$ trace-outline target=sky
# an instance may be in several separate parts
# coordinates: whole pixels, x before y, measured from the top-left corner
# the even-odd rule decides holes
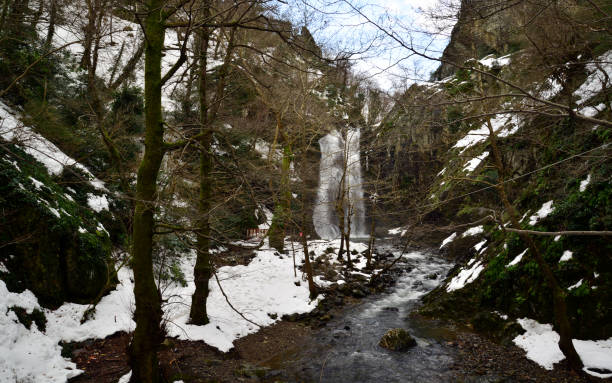
[[[286,12],[296,25],[307,24],[316,41],[327,48],[328,55],[335,56],[340,52],[349,53],[354,72],[369,79],[385,91],[404,88],[415,82],[428,81],[430,73],[438,67],[438,62],[424,59],[414,55],[402,44],[415,47],[419,51],[434,57],[439,57],[447,43],[455,18],[433,19],[428,16],[432,11],[439,14],[451,16],[456,14],[456,9],[443,4],[457,4],[454,0],[292,0],[290,8]]]

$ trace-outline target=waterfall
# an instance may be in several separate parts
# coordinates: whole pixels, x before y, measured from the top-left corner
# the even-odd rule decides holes
[[[347,135],[346,156],[348,162],[347,165],[346,189],[349,203],[353,210],[351,220],[351,237],[357,238],[367,236],[365,228],[365,205],[363,195],[363,182],[361,174],[360,153],[360,128],[348,129]]]
[[[313,213],[313,223],[317,234],[324,239],[334,239],[340,237],[339,220],[335,208],[337,196],[339,195],[341,182],[344,171],[346,171],[344,188],[347,199],[345,203],[346,217],[351,213],[351,237],[363,237],[367,236],[365,229],[365,206],[363,198],[363,192],[360,159],[360,130],[350,128],[347,132],[346,141],[336,129],[319,140],[321,155],[319,185],[316,204]],[[351,206],[351,212],[346,208]]]

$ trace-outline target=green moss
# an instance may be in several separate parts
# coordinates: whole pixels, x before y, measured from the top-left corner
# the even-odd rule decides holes
[[[37,308],[33,309],[31,313],[28,313],[26,309],[16,306],[9,307],[9,311],[13,311],[16,315],[20,323],[21,323],[28,329],[30,329],[32,324],[35,324],[39,331],[43,332],[47,330],[46,329],[47,320],[45,315],[42,311]]]
[[[7,144],[0,146],[0,206],[4,212],[0,219],[0,243],[6,244],[0,248],[0,259],[10,271],[4,278],[10,290],[19,291],[27,288],[35,293],[43,306],[56,306],[67,300],[85,303],[96,297],[105,286],[109,272],[110,250],[110,241],[106,233],[96,233],[96,229],[99,224],[96,216],[91,211],[66,197],[67,191],[58,185],[42,166],[16,146]],[[30,178],[34,178],[44,184],[38,188]],[[85,229],[87,233],[79,233],[80,228]],[[19,169],[10,162],[15,160]]]

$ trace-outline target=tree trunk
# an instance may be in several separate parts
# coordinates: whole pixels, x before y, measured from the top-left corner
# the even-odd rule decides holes
[[[0,33],[6,35],[5,27],[5,23],[9,12],[10,7],[13,1],[11,0],[4,0],[3,2],[2,11],[0,15]]]
[[[283,150],[283,155],[281,167],[280,195],[275,210],[269,234],[270,246],[275,248],[279,251],[284,251],[284,240],[287,224],[291,211],[290,168],[292,153],[291,146],[286,136],[284,137],[285,143]],[[279,117],[278,125],[282,126],[282,124]],[[280,131],[282,132],[282,127]]]
[[[367,254],[367,259],[366,268],[370,269],[371,267],[371,262],[372,258],[375,239],[375,228],[374,209],[373,209],[370,234],[369,244]]]
[[[84,50],[81,59],[80,66],[86,69],[90,66],[91,62],[91,51],[94,38],[94,35],[96,31],[96,21],[97,17],[96,12],[98,11],[97,2],[99,0],[87,0],[88,16],[87,23],[83,31],[84,33],[83,43]]]
[[[347,220],[345,226],[346,230],[345,235],[345,242],[347,258],[347,268],[351,269],[352,267],[352,263],[350,249],[350,245],[351,223],[351,216],[352,212],[351,211],[350,203],[351,202],[347,201],[348,207],[348,213],[346,219]]]
[[[200,61],[200,82],[199,86],[200,116],[200,178],[199,215],[197,238],[197,257],[194,269],[194,277],[195,289],[192,299],[190,317],[192,324],[203,325],[209,323],[207,312],[207,299],[209,292],[208,283],[213,271],[213,267],[210,255],[210,224],[209,219],[213,184],[212,173],[213,168],[212,149],[213,136],[212,125],[216,118],[224,95],[226,78],[229,72],[230,61],[234,45],[235,27],[231,31],[223,64],[221,67],[213,101],[209,108],[207,93],[207,54],[211,32],[210,28],[203,28],[201,36]],[[205,19],[210,17],[210,4],[206,2],[203,8],[203,15]]]
[[[209,323],[207,312],[207,299],[209,292],[209,280],[212,274],[212,267],[209,248],[209,238],[210,232],[209,217],[211,190],[211,179],[212,161],[209,150],[212,142],[212,132],[209,127],[208,114],[208,106],[206,93],[207,85],[207,53],[209,44],[210,34],[209,29],[204,29],[199,37],[201,41],[200,56],[199,92],[200,108],[200,174],[199,215],[197,237],[197,257],[194,269],[194,277],[195,289],[192,299],[190,314],[191,323],[198,325],[204,325]]]
[[[581,360],[573,345],[571,327],[567,313],[567,307],[565,299],[565,293],[558,283],[551,268],[542,255],[539,248],[533,239],[529,234],[523,232],[518,234],[522,240],[527,244],[530,251],[543,274],[547,283],[552,290],[554,318],[560,333],[559,347],[567,359],[569,365],[573,370],[578,371],[582,370],[583,365]],[[486,120],[489,131],[489,137],[495,161],[496,167],[499,173],[499,182],[497,188],[503,203],[510,216],[510,220],[513,227],[517,229],[521,229],[517,211],[511,203],[505,189],[505,168],[502,161],[501,151],[497,145],[496,135],[491,124],[490,120]]]
[[[344,238],[343,219],[341,220],[339,220],[340,238],[341,239],[340,246],[338,253],[338,259],[341,263],[343,261],[343,257],[342,255],[344,251]]]
[[[132,371],[130,382],[160,382],[157,353],[158,347],[164,335],[160,325],[162,315],[160,294],[156,287],[153,274],[152,253],[157,178],[164,154],[163,129],[161,97],[161,62],[165,36],[162,15],[164,0],[148,0],[146,4],[147,14],[144,27],[147,42],[145,52],[145,151],[137,174],[136,197],[133,225],[132,265],[134,274],[135,316],[136,328],[129,349],[129,361]]]
[[[318,294],[316,286],[313,280],[313,270],[311,262],[309,257],[307,240],[306,236],[306,232],[302,228],[302,234],[301,238],[302,242],[304,255],[305,259],[305,269],[307,276],[309,291],[310,298],[314,300]],[[303,209],[303,222],[306,222],[306,211],[307,210]]]
[[[52,44],[53,38],[55,31],[55,25],[57,17],[57,0],[50,0],[49,19],[49,24],[47,30],[47,35],[45,39],[43,51],[49,51]]]

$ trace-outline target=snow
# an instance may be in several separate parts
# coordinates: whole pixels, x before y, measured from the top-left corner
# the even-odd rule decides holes
[[[504,57],[497,58],[496,59],[494,55],[489,55],[479,61],[482,65],[488,68],[500,67],[508,65],[511,61],[510,59],[510,55],[502,56]]]
[[[559,337],[558,333],[553,330],[551,324],[542,324],[532,319],[525,318],[516,320],[526,331],[525,334],[515,337],[513,341],[516,345],[526,351],[527,357],[541,366],[549,370],[553,369],[554,364],[559,362],[565,358],[558,345]],[[574,346],[584,365],[584,371],[594,376],[602,378],[608,378],[612,377],[612,373],[606,374],[597,373],[589,369],[602,369],[612,371],[612,338],[605,340],[589,341],[573,339]]]
[[[448,237],[443,240],[441,245],[440,248],[441,249],[446,245],[451,242],[457,237],[457,233],[455,232]]]
[[[587,106],[577,109],[573,110],[587,117],[594,117],[605,110],[607,104],[601,103],[595,106]]]
[[[121,377],[117,383],[128,383],[131,377],[132,373],[131,369],[129,372]]]
[[[553,240],[556,242],[557,242],[561,239],[561,235],[556,235],[558,236],[555,236]]]
[[[50,206],[47,206],[48,210],[54,215],[58,218],[61,218],[61,216],[58,210]]]
[[[559,263],[568,261],[572,259],[573,255],[572,251],[568,250],[565,250],[562,255],[559,261]]]
[[[497,135],[499,137],[507,137],[517,132],[520,125],[520,118],[515,114],[506,113],[497,115],[490,120],[493,130]],[[466,136],[459,140],[452,148],[462,148],[461,153],[462,153],[469,148],[479,143],[487,140],[489,136],[488,124],[484,123],[480,128],[469,131]]]
[[[597,64],[593,62],[586,65],[586,69],[589,74],[584,83],[573,92],[573,94],[577,99],[576,104],[580,106],[601,92],[603,88],[610,85],[609,80],[612,75],[612,49],[596,59]]]
[[[261,219],[259,215],[262,211],[264,215],[264,222],[258,225],[259,230],[260,229],[269,229],[273,219],[273,214],[268,208],[263,205],[258,205],[258,209],[256,210],[255,211],[255,215],[257,219]]]
[[[101,20],[99,29],[101,38],[99,44],[98,59],[96,71],[96,75],[103,79],[107,84],[116,79],[129,60],[137,50],[143,39],[142,26],[117,17],[110,18],[106,17]],[[56,24],[53,45],[57,47],[73,42],[77,42],[83,39],[83,25],[81,20],[87,20],[87,8],[84,3],[75,1],[74,5],[67,6],[66,14],[68,18],[65,23]],[[165,37],[165,48],[162,63],[162,72],[166,74],[180,56],[181,42],[177,39],[177,31],[167,30]],[[174,75],[171,80],[167,82],[162,90],[162,104],[166,109],[173,106],[172,96],[183,72],[179,69]],[[144,54],[136,65],[133,84],[144,89]],[[82,56],[84,49],[83,44],[78,43],[69,45],[65,48],[78,58]],[[208,69],[212,69],[221,63],[213,58],[218,56],[214,50],[215,43],[212,47]],[[41,37],[45,37],[48,24],[42,19],[38,32]]]
[[[407,230],[401,227],[396,228],[390,229],[388,231],[389,236],[390,235],[398,235],[398,234],[403,237],[407,231]]]
[[[484,245],[485,245],[487,241],[486,239],[480,242],[475,245],[474,246],[474,250],[475,248],[476,252],[479,252]]]
[[[550,200],[542,205],[542,207],[533,215],[530,218],[529,224],[533,226],[534,225],[540,220],[546,217],[554,210],[552,206],[553,204],[553,200]]]
[[[476,280],[480,273],[484,270],[485,266],[479,261],[473,265],[470,269],[463,269],[454,277],[453,277],[446,290],[447,292],[451,292],[462,288],[466,285]]]
[[[228,266],[220,268],[217,272],[221,285],[233,306],[249,319],[261,326],[271,325],[286,314],[309,312],[315,308],[321,296],[313,301],[309,300],[309,292],[306,282],[296,286],[294,282],[301,280],[300,276],[294,277],[292,256],[281,257],[275,255],[276,251],[267,247],[256,251],[256,257],[247,265]],[[223,352],[229,351],[233,346],[234,340],[257,331],[257,327],[242,318],[229,307],[214,278],[209,282],[210,293],[207,304],[210,323],[204,326],[196,326],[188,324],[191,298],[195,287],[191,279],[195,257],[193,256],[181,266],[188,281],[187,287],[173,285],[166,289],[165,294],[171,298],[165,312],[169,335],[180,339],[201,340]],[[304,256],[299,244],[296,248],[296,261],[298,265]],[[279,315],[277,320],[270,318],[269,313]]]
[[[109,236],[110,238],[110,234],[109,233],[102,224],[103,223],[98,222],[98,224],[96,230],[102,232],[106,233],[108,237]]]
[[[578,282],[573,285],[569,287],[568,286],[568,290],[572,290],[577,288],[581,286],[583,282],[583,279],[580,279]]]
[[[508,320],[509,316],[498,311],[493,311],[492,313],[496,314],[497,315],[502,319],[504,320]]]
[[[437,172],[437,176],[440,176],[444,174],[446,170],[446,167],[444,168],[438,173]]]
[[[49,337],[38,330],[34,323],[29,330],[19,322],[14,312],[7,310],[14,305],[24,308],[30,314],[34,308],[40,309],[36,297],[28,290],[18,294],[9,292],[4,282],[0,279],[0,382],[29,382],[52,383],[65,381],[70,378],[79,375],[81,371],[76,369],[76,365],[61,356],[61,348],[57,343],[57,339]]]
[[[16,321],[15,313],[6,311],[9,306],[18,305],[30,311],[39,307],[36,297],[28,290],[18,294],[8,292],[4,283],[0,281],[0,373],[0,382],[11,381],[62,382],[81,373],[72,362],[61,357],[61,349],[58,345],[59,341],[81,341],[92,338],[103,338],[119,331],[131,332],[135,327],[132,317],[134,307],[133,274],[129,268],[123,267],[118,272],[119,285],[99,302],[91,319],[81,324],[81,318],[89,306],[67,302],[55,310],[42,309],[47,317],[47,327],[45,333],[38,331],[35,325],[29,330]],[[303,313],[313,310],[322,296],[310,301],[307,282],[296,286],[295,282],[304,280],[301,272],[294,278],[292,256],[280,256],[265,243],[263,247],[255,251],[256,255],[248,265],[229,266],[221,267],[217,272],[222,287],[234,307],[255,323],[265,326],[273,324],[286,314]],[[182,259],[180,266],[188,283],[186,287],[171,283],[161,287],[165,298],[169,301],[164,306],[164,316],[169,336],[192,340],[201,340],[223,352],[229,351],[233,346],[233,341],[260,329],[235,313],[227,303],[214,278],[209,283],[210,292],[207,305],[210,322],[207,326],[188,325],[191,297],[194,291],[193,272],[196,256],[192,253]],[[339,241],[312,241],[308,248],[321,255],[328,246],[339,245]],[[303,256],[301,245],[295,243],[296,263],[301,263]],[[351,248],[361,252],[368,246],[362,243],[351,243]],[[358,257],[357,270],[365,266],[365,257]],[[273,313],[279,317],[275,320],[268,315]]]
[[[512,340],[519,347],[526,351],[526,357],[548,370],[552,370],[554,364],[559,362],[565,358],[558,346],[559,336],[552,328],[551,324],[541,324],[534,320],[523,318],[516,321],[527,331],[523,335],[519,335]]]
[[[549,100],[555,97],[563,88],[562,84],[558,80],[553,78],[549,78],[543,83],[543,87],[539,91],[539,97],[546,100]]]
[[[104,190],[104,183],[96,178],[87,168],[64,153],[54,144],[39,134],[35,132],[29,127],[23,125],[15,115],[17,114],[0,101],[0,137],[7,141],[15,141],[21,146],[25,152],[33,157],[39,162],[44,165],[49,173],[53,175],[60,175],[66,166],[74,166],[81,170],[90,178],[89,181],[96,189]]]
[[[479,156],[475,158],[474,158],[467,162],[463,170],[468,172],[469,173],[473,172],[483,160],[487,157],[488,157],[489,153],[490,152],[486,151]]]
[[[254,148],[256,152],[260,154],[261,158],[267,160],[270,153],[270,144],[264,140],[259,137],[255,142]],[[280,161],[283,155],[281,149],[276,149],[271,155],[273,160]]]
[[[505,266],[508,268],[517,264],[521,261],[523,256],[525,255],[528,250],[529,249],[526,249],[518,255],[509,263]]]
[[[95,195],[91,193],[87,193],[87,203],[89,207],[93,210],[97,212],[101,212],[103,210],[109,210],[109,203],[105,195],[99,196]]]
[[[484,232],[484,227],[481,225],[470,228],[462,234],[462,237],[472,236],[476,235],[481,234]]]
[[[40,190],[43,185],[44,187],[44,183],[39,181],[36,179],[30,176],[29,177],[29,178],[33,183],[36,189]]]
[[[591,180],[591,174],[589,174],[586,179],[581,181],[580,183],[579,190],[580,192],[584,192],[589,184]]]

